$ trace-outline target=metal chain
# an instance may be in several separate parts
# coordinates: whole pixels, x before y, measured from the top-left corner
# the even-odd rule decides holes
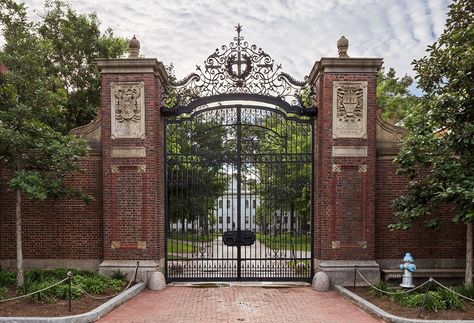
[[[431,281],[437,284],[443,288],[448,290],[461,297],[474,303],[474,299],[465,296],[453,290],[434,279],[434,278],[430,277],[427,281],[420,285],[412,289],[406,291],[396,292],[390,292],[382,290],[376,287],[372,284],[357,270],[357,272],[366,283],[370,285],[370,287],[378,291],[383,293],[392,295],[403,294],[409,293],[418,289],[425,285]]]
[[[406,294],[414,291],[422,287],[434,279],[431,278],[420,285],[412,289],[398,292],[390,292],[382,290],[376,287],[372,284],[357,270],[356,270],[359,276],[372,288],[378,291],[389,295],[393,295]]]
[[[456,292],[456,291],[453,290],[437,281],[438,280],[433,279],[431,280],[440,286],[446,289],[463,298],[472,302],[474,302],[474,299],[472,299],[461,294]]]
[[[0,300],[0,303],[11,301],[28,297],[38,293],[42,292],[60,284],[68,280],[70,278],[68,277],[54,284],[37,291],[24,295],[19,296],[7,299],[4,299]]]

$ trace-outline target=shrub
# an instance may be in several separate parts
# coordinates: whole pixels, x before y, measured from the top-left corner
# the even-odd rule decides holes
[[[381,280],[378,284],[374,285],[374,288],[371,288],[369,292],[370,294],[379,297],[381,297],[388,294],[383,293],[382,291],[388,292],[390,292],[394,290],[388,286],[385,282]],[[380,291],[377,290],[375,288],[379,289]]]
[[[9,271],[1,270],[0,271],[0,287],[7,287],[15,285],[16,281],[16,277],[15,273]]]
[[[110,279],[108,282],[108,283],[107,287],[111,288],[113,291],[117,293],[122,291],[125,286],[125,282],[122,280],[114,279]]]
[[[39,292],[32,295],[31,294],[31,299],[35,302],[39,303],[44,302],[48,303],[52,303],[56,301],[56,297],[54,288],[51,288],[44,291]],[[49,281],[45,280],[46,281],[39,282],[35,282],[29,285],[28,288],[28,292],[24,293],[30,293],[38,291],[43,289],[53,284],[54,282]]]
[[[444,289],[441,290],[437,292],[443,300],[445,304],[447,309],[465,309],[464,303],[462,301],[459,296],[454,293],[451,291]]]
[[[471,284],[467,286],[463,286],[457,289],[456,291],[464,296],[469,298],[474,299],[474,284]]]
[[[434,291],[429,291],[426,297],[426,301],[424,304],[424,308],[428,310],[438,311],[447,309],[446,305],[443,299],[439,293]],[[405,303],[407,307],[422,307],[423,303],[425,299],[425,293],[421,294],[415,294],[410,296],[406,298],[406,303]]]
[[[60,284],[54,288],[54,294],[57,298],[64,299],[64,300],[68,299],[68,291],[69,287],[68,284]],[[73,284],[71,287],[71,298],[74,299],[79,299],[83,294],[82,289],[81,291],[80,287],[76,286]]]
[[[0,287],[0,299],[4,299],[7,291],[7,287]]]
[[[125,281],[127,277],[127,274],[120,271],[121,270],[116,270],[115,272],[114,270],[111,276],[112,279]]]

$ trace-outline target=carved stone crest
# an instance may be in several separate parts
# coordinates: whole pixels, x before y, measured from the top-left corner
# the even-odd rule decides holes
[[[111,117],[112,127],[111,132],[112,138],[143,138],[145,134],[144,86],[144,82],[118,82],[111,84],[111,105],[112,119]]]
[[[367,81],[361,81],[359,82],[333,82],[333,138],[365,138],[367,133]]]

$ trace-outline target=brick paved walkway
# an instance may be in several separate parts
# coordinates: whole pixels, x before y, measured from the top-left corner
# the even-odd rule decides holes
[[[298,323],[315,322],[360,322],[366,323],[382,321],[368,314],[344,298],[335,291],[324,292],[317,292],[308,287],[280,288],[268,288],[232,286],[234,287],[213,288],[169,287],[160,292],[147,290],[110,313],[98,322],[135,322],[186,323],[197,322],[201,323],[224,322],[249,322],[253,323],[270,322]]]

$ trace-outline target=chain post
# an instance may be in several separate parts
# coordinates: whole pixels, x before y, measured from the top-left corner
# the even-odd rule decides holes
[[[424,297],[422,305],[418,314],[418,317],[420,317],[423,310],[424,310],[428,296],[429,291],[432,283],[432,278],[430,277],[428,285],[425,293],[425,297]]]
[[[72,279],[73,275],[71,271],[68,271],[67,275],[68,277],[68,311],[71,312],[72,310]]]
[[[137,274],[139,266],[139,263],[141,262],[137,261],[136,266],[136,267],[133,280],[133,284],[137,283],[136,282]]]
[[[354,270],[353,285],[353,289],[355,292],[356,284],[356,278],[358,267],[357,265],[354,266]]]

